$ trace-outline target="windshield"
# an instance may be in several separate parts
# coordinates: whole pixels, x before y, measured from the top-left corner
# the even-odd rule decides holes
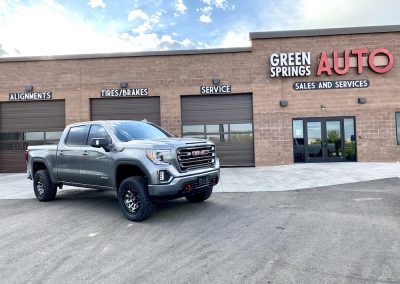
[[[110,122],[108,123],[113,132],[118,139],[123,142],[127,142],[133,140],[157,139],[161,138],[165,138],[169,137],[166,132],[164,132],[156,126],[151,125],[147,123],[134,121],[120,121],[116,122]]]

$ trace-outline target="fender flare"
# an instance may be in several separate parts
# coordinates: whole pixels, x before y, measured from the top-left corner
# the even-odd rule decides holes
[[[145,175],[146,180],[149,184],[150,181],[149,179],[150,177],[150,173],[146,167],[139,161],[138,160],[126,159],[120,159],[122,160],[117,160],[119,161],[115,163],[114,174],[114,183],[113,187],[114,187],[116,191],[118,191],[117,184],[117,170],[120,165],[129,165],[138,167]]]
[[[55,174],[51,169],[51,168],[45,159],[41,157],[33,157],[31,161],[31,170],[32,178],[34,178],[33,166],[35,162],[43,163],[48,171],[51,180],[54,184],[58,184],[59,182],[59,181]]]

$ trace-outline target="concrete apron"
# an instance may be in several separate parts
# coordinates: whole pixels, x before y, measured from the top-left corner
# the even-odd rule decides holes
[[[214,192],[251,192],[274,191],[286,191],[341,184],[380,179],[398,177],[400,176],[400,163],[322,163],[318,164],[300,164],[277,166],[249,168],[221,168],[221,182],[214,188]],[[32,186],[32,182],[26,178],[26,174],[0,174],[0,199],[26,199],[35,198]],[[80,191],[81,189],[66,186],[61,192],[72,190]]]
[[[373,180],[396,177],[400,177],[400,163],[365,163],[348,162],[344,163],[323,163],[301,164],[251,168],[221,168],[221,182],[214,188],[216,192],[249,192],[272,191],[286,191],[317,187],[327,186]]]

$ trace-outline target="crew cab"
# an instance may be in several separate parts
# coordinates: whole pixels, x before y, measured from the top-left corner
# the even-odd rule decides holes
[[[208,140],[191,138],[177,138],[155,124],[143,121],[122,121],[111,120],[109,121],[93,121],[73,124],[66,127],[62,135],[58,145],[29,146],[27,151],[27,169],[28,177],[33,180],[33,187],[36,198],[40,201],[49,201],[55,199],[58,189],[64,185],[116,191],[120,209],[126,218],[133,221],[141,221],[151,216],[155,208],[153,201],[184,197],[191,202],[201,202],[209,198],[220,177],[219,160],[216,155],[216,149],[214,144]]]

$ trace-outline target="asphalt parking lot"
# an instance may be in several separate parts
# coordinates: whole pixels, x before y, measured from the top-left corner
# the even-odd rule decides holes
[[[0,200],[0,278],[2,283],[226,283],[400,283],[400,178],[381,180],[283,192],[214,193],[210,200],[201,204],[189,204],[184,199],[159,203],[157,212],[147,222],[133,223],[125,219],[119,210],[114,194],[110,192],[86,191],[62,191],[54,202],[42,203],[32,199],[16,199]]]

